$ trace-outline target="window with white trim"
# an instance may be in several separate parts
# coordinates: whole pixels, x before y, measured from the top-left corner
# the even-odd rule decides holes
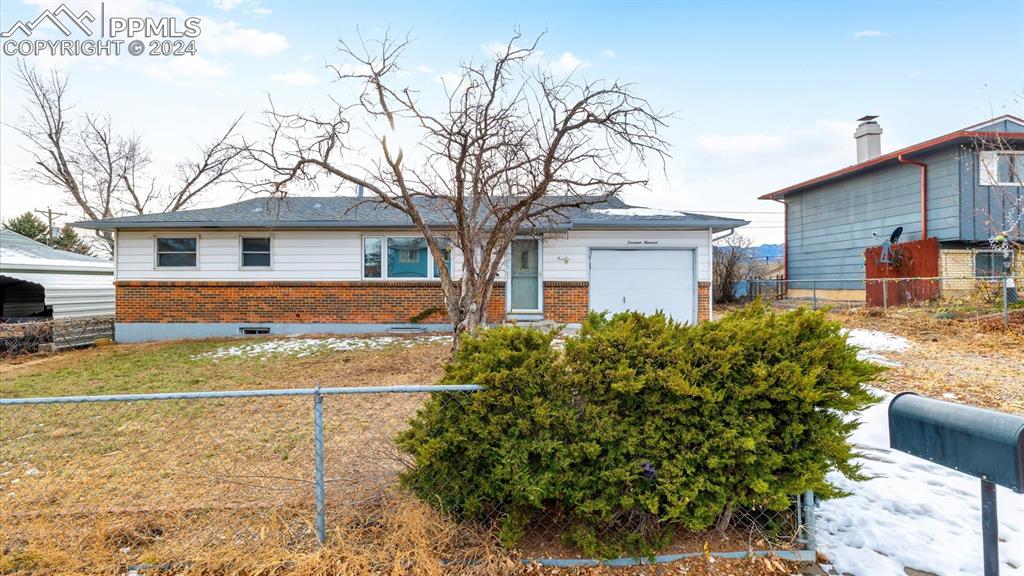
[[[198,237],[157,237],[155,241],[156,263],[157,267],[197,267]]]
[[[246,268],[269,268],[271,265],[271,250],[272,242],[270,237],[243,237],[240,239],[241,261],[241,267]]]
[[[429,250],[426,240],[418,236],[364,236],[363,241],[363,277],[369,279],[435,279],[440,277],[440,273]],[[446,239],[437,239],[444,256],[444,265],[450,270],[451,254],[451,243]]]
[[[987,186],[1024,186],[1024,151],[981,151],[980,156],[980,165],[979,184]]]

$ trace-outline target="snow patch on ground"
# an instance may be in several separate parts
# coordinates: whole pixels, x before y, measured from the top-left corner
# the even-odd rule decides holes
[[[884,332],[856,328],[843,330],[848,336],[847,343],[861,349],[858,353],[859,359],[890,367],[901,366],[899,362],[890,359],[882,353],[902,353],[912,346],[911,342],[905,338]]]
[[[821,502],[816,515],[819,550],[827,556],[837,573],[857,576],[902,575],[905,567],[931,572],[943,576],[974,576],[982,571],[980,492],[978,479],[906,454],[889,449],[887,410],[891,395],[876,391],[886,399],[860,414],[862,425],[850,439],[862,455],[863,472],[872,479],[855,483],[835,471],[828,476],[828,480],[853,495],[845,498]],[[997,497],[999,522],[1001,574],[1005,576],[1024,576],[1024,497],[1000,486]]]
[[[384,336],[366,337],[295,337],[254,341],[232,346],[220,348],[193,356],[192,359],[214,359],[234,357],[260,358],[275,355],[283,355],[303,357],[326,352],[334,352],[356,350],[373,350],[395,345],[409,347],[420,344],[449,341],[451,337],[447,335],[431,335],[427,336],[403,337]]]

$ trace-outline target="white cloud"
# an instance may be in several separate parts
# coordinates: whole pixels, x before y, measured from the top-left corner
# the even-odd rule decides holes
[[[858,39],[876,37],[881,37],[885,34],[879,30],[871,29],[864,30],[860,30],[853,33],[853,38]]]
[[[301,69],[297,69],[289,73],[283,74],[276,74],[271,76],[271,80],[275,82],[296,86],[307,86],[319,84],[319,79],[314,75],[307,71]]]
[[[243,4],[243,0],[213,0],[213,4],[219,9],[226,11],[230,11],[239,5]]]
[[[163,80],[172,81],[184,86],[193,86],[228,75],[228,68],[205,59],[199,55],[195,56],[175,57],[169,57],[148,65],[143,70],[147,76]]]
[[[422,65],[417,66],[415,70],[417,72],[425,74],[429,74],[431,75],[436,74],[436,71],[430,67],[426,65],[420,64]]]
[[[603,56],[614,59],[617,58],[617,54],[614,50],[610,49],[606,49],[601,52]]]
[[[234,21],[222,22],[208,19],[204,19],[202,25],[202,33],[200,37],[203,48],[207,48],[214,52],[235,52],[258,57],[264,57],[279,53],[287,49],[289,44],[286,38],[278,33],[265,31],[253,28],[242,28]]]
[[[552,61],[549,66],[549,70],[554,74],[559,75],[567,75],[581,69],[587,68],[593,65],[592,63],[582,59],[570,52],[566,51],[560,54],[558,58]]]
[[[448,90],[455,89],[459,84],[462,78],[457,72],[446,72],[439,75],[435,78],[436,81],[442,83]]]
[[[785,137],[761,134],[723,135],[708,134],[696,137],[697,145],[707,152],[715,156],[728,157],[734,157],[758,153],[777,149],[785,145],[787,141]]]
[[[239,7],[243,7],[242,12],[253,17],[258,18],[266,16],[272,13],[272,10],[261,5],[258,0],[212,0],[213,5],[219,9],[226,12],[230,12]]]

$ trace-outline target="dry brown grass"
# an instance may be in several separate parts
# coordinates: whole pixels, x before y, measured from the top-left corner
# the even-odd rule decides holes
[[[913,347],[894,358],[903,365],[888,370],[877,385],[891,392],[913,391],[937,398],[945,397],[960,402],[1008,412],[1024,413],[1024,332],[991,330],[972,322],[936,319],[934,315],[919,309],[893,309],[885,317],[858,312],[832,312],[833,316],[847,326],[883,331],[906,337],[914,343]]]
[[[304,397],[3,407],[0,431],[0,574],[123,574],[131,566],[145,566],[148,572],[222,575],[455,574],[609,573],[607,568],[557,570],[524,565],[479,527],[458,525],[396,487],[395,481],[401,462],[391,441],[424,400],[425,395],[328,396],[324,401],[326,453],[328,544],[320,548],[314,536],[312,399]],[[443,343],[295,357],[275,354],[264,359],[196,359],[197,355],[229,344],[225,340],[107,347],[0,365],[0,393],[5,396],[87,394],[144,391],[404,384],[436,383],[447,350]],[[783,574],[788,565],[760,560],[716,561],[700,558],[657,569],[662,573],[709,574]],[[637,568],[624,573],[652,573],[650,568]]]

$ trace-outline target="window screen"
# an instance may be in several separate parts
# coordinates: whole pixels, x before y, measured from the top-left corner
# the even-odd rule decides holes
[[[242,238],[242,267],[269,267],[271,264],[271,238],[260,237],[262,238]]]
[[[197,238],[193,237],[185,237],[175,238],[164,237],[156,239],[156,245],[157,267],[195,267],[197,264]]]

